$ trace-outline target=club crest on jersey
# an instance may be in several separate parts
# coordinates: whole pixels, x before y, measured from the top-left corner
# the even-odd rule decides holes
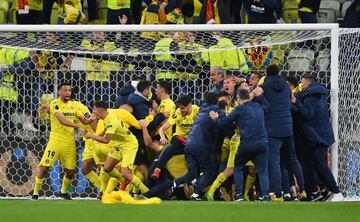
[[[173,119],[176,119],[177,117],[176,113],[175,112],[172,116]]]

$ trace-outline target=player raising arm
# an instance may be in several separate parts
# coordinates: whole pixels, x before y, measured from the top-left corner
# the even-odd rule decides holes
[[[64,169],[65,174],[62,182],[61,195],[64,199],[71,200],[70,196],[66,192],[71,184],[71,181],[74,177],[76,161],[76,150],[74,129],[78,128],[82,133],[86,133],[86,129],[74,123],[77,118],[84,124],[90,124],[93,120],[90,118],[86,118],[80,111],[75,103],[71,99],[72,88],[69,83],[63,83],[58,86],[59,98],[52,101],[49,108],[51,129],[50,136],[48,143],[38,167],[36,174],[34,190],[32,198],[34,200],[38,199],[40,190],[46,174],[58,159]]]

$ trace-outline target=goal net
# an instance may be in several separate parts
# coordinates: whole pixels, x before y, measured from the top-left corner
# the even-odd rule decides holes
[[[41,106],[50,102],[57,97],[57,85],[63,82],[70,82],[73,88],[73,98],[85,104],[91,109],[93,101],[100,99],[109,101],[110,108],[118,106],[116,99],[122,92],[122,87],[142,79],[150,80],[154,85],[159,80],[168,80],[172,86],[172,99],[176,100],[180,95],[190,94],[198,105],[211,86],[210,71],[211,67],[221,67],[226,74],[249,78],[251,74],[265,75],[264,71],[269,64],[276,64],[280,67],[282,76],[293,77],[297,82],[305,74],[316,74],[319,81],[331,89],[329,101],[334,131],[339,137],[331,150],[331,165],[343,192],[349,197],[359,196],[360,146],[358,127],[360,123],[358,103],[359,83],[360,29],[346,30],[340,29],[335,25],[318,25],[251,25],[229,25],[135,26],[6,26],[0,27],[0,115],[0,197],[25,197],[31,194],[34,184],[36,168],[43,154],[49,135],[49,116],[41,110]],[[84,147],[81,135],[77,132],[77,167],[75,179],[70,189],[73,197],[96,197],[98,191],[85,177],[81,172],[82,163],[81,158]],[[63,173],[60,164],[57,162],[42,186],[42,195],[50,197],[60,192]]]

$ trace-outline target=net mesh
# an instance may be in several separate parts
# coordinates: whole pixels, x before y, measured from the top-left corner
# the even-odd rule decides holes
[[[40,110],[41,106],[56,98],[58,83],[65,81],[70,82],[73,87],[74,98],[91,107],[94,100],[103,99],[109,101],[111,107],[115,107],[121,87],[134,80],[147,79],[154,83],[159,80],[166,80],[171,82],[173,90],[171,96],[174,101],[182,94],[191,94],[197,105],[211,86],[210,67],[219,66],[225,69],[226,73],[248,78],[252,73],[264,74],[265,67],[271,63],[279,65],[283,75],[296,77],[299,81],[301,76],[310,72],[316,73],[320,82],[330,88],[330,31],[298,31],[283,31],[171,32],[87,32],[83,33],[71,32],[0,32],[0,74],[2,85],[0,92],[1,101],[0,184],[0,197],[23,197],[32,193],[36,167],[44,151],[49,135],[49,116]],[[359,71],[359,46],[355,44],[359,39],[359,29],[352,32],[343,32],[340,39],[340,120],[339,181],[342,189],[349,195],[354,195],[360,191],[358,182],[360,156],[357,137],[357,82],[356,78]],[[97,191],[81,172],[81,157],[84,146],[80,135],[77,135],[77,164],[76,179],[72,182],[71,192],[78,197],[96,197]],[[62,173],[61,165],[57,162],[44,183],[41,193],[48,197],[60,192]]]
[[[340,48],[339,59],[339,140],[339,152],[338,177],[339,185],[348,197],[352,198],[360,196],[360,156],[359,125],[360,121],[359,110],[359,96],[360,54],[360,48],[359,44],[360,38],[360,29],[340,29],[339,44]]]

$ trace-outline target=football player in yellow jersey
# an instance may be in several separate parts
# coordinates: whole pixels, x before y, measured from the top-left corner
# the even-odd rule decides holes
[[[133,109],[128,103],[124,103],[117,109],[108,109],[108,112],[115,115],[122,120],[127,128],[133,127],[136,129],[141,130],[141,126],[134,116],[132,115]],[[111,142],[108,144],[104,144],[98,143],[94,148],[94,153],[93,153],[95,160],[96,164],[103,166],[107,156],[111,149],[113,144]],[[102,193],[106,193],[110,192],[118,185],[118,181],[111,178],[109,179],[105,173],[102,168],[100,172],[101,189],[100,189]],[[98,135],[105,130],[104,121],[100,119],[96,128],[96,135]],[[150,115],[145,118],[149,124],[152,120],[154,116]],[[136,174],[139,179],[143,181],[143,176],[140,174]]]
[[[233,108],[237,106],[236,95],[235,97],[236,91],[236,84],[240,83],[241,82],[246,81],[242,78],[239,78],[235,76],[231,75],[228,75],[224,77],[223,88],[224,90],[228,95],[230,103],[230,106]]]
[[[171,87],[170,83],[166,81],[159,81],[157,85],[157,93],[158,99],[162,100],[161,101],[156,111],[158,113],[168,113],[170,117],[174,114],[176,107],[175,103],[170,99]],[[166,137],[167,140],[171,140],[173,132],[171,127],[169,127],[166,131],[165,133]]]
[[[176,130],[172,139],[171,140],[171,145],[167,146],[161,153],[159,157],[155,162],[155,168],[151,175],[152,179],[158,179],[160,175],[161,170],[172,156],[182,154],[184,154],[185,142],[199,110],[199,107],[195,105],[192,105],[192,98],[188,95],[184,95],[177,100],[179,107],[173,115],[161,126],[159,130],[160,138],[161,145],[165,146],[168,142],[165,134],[169,128],[171,129],[173,125],[176,125]]]
[[[62,181],[61,196],[65,199],[71,199],[68,193],[66,193],[70,185],[75,173],[76,155],[75,138],[74,129],[78,128],[82,133],[86,133],[86,129],[74,123],[75,119],[79,119],[82,123],[87,124],[91,123],[93,120],[85,117],[80,111],[75,103],[70,100],[71,96],[71,86],[67,83],[63,83],[58,86],[59,98],[54,100],[50,103],[50,107],[44,107],[49,108],[51,128],[50,137],[48,143],[38,167],[36,174],[34,190],[32,198],[34,200],[38,199],[41,186],[49,169],[54,166],[55,161],[59,160],[64,170],[65,174]]]
[[[143,193],[148,191],[148,188],[142,183],[140,179],[131,173],[130,169],[134,163],[134,162],[138,147],[138,142],[135,136],[131,133],[122,120],[118,118],[115,114],[109,113],[106,102],[102,101],[97,101],[94,105],[94,109],[93,113],[100,119],[102,119],[104,123],[105,129],[101,135],[95,135],[88,132],[85,135],[86,138],[94,140],[104,144],[112,143],[112,147],[105,161],[103,171],[111,176],[115,178],[122,183],[126,183],[124,182],[127,181],[131,183]]]
[[[98,143],[94,141],[83,137],[84,143],[85,141],[85,146],[82,155],[82,173],[94,186],[100,190],[101,188],[101,184],[100,179],[98,175],[93,169],[95,165],[94,154],[94,147]],[[96,120],[95,116],[92,116],[90,111],[87,106],[78,101],[73,101],[77,106],[81,113],[86,117],[92,119]],[[84,127],[88,132],[95,133],[97,123],[98,122],[94,121],[89,125],[83,125],[80,121],[79,125]]]

